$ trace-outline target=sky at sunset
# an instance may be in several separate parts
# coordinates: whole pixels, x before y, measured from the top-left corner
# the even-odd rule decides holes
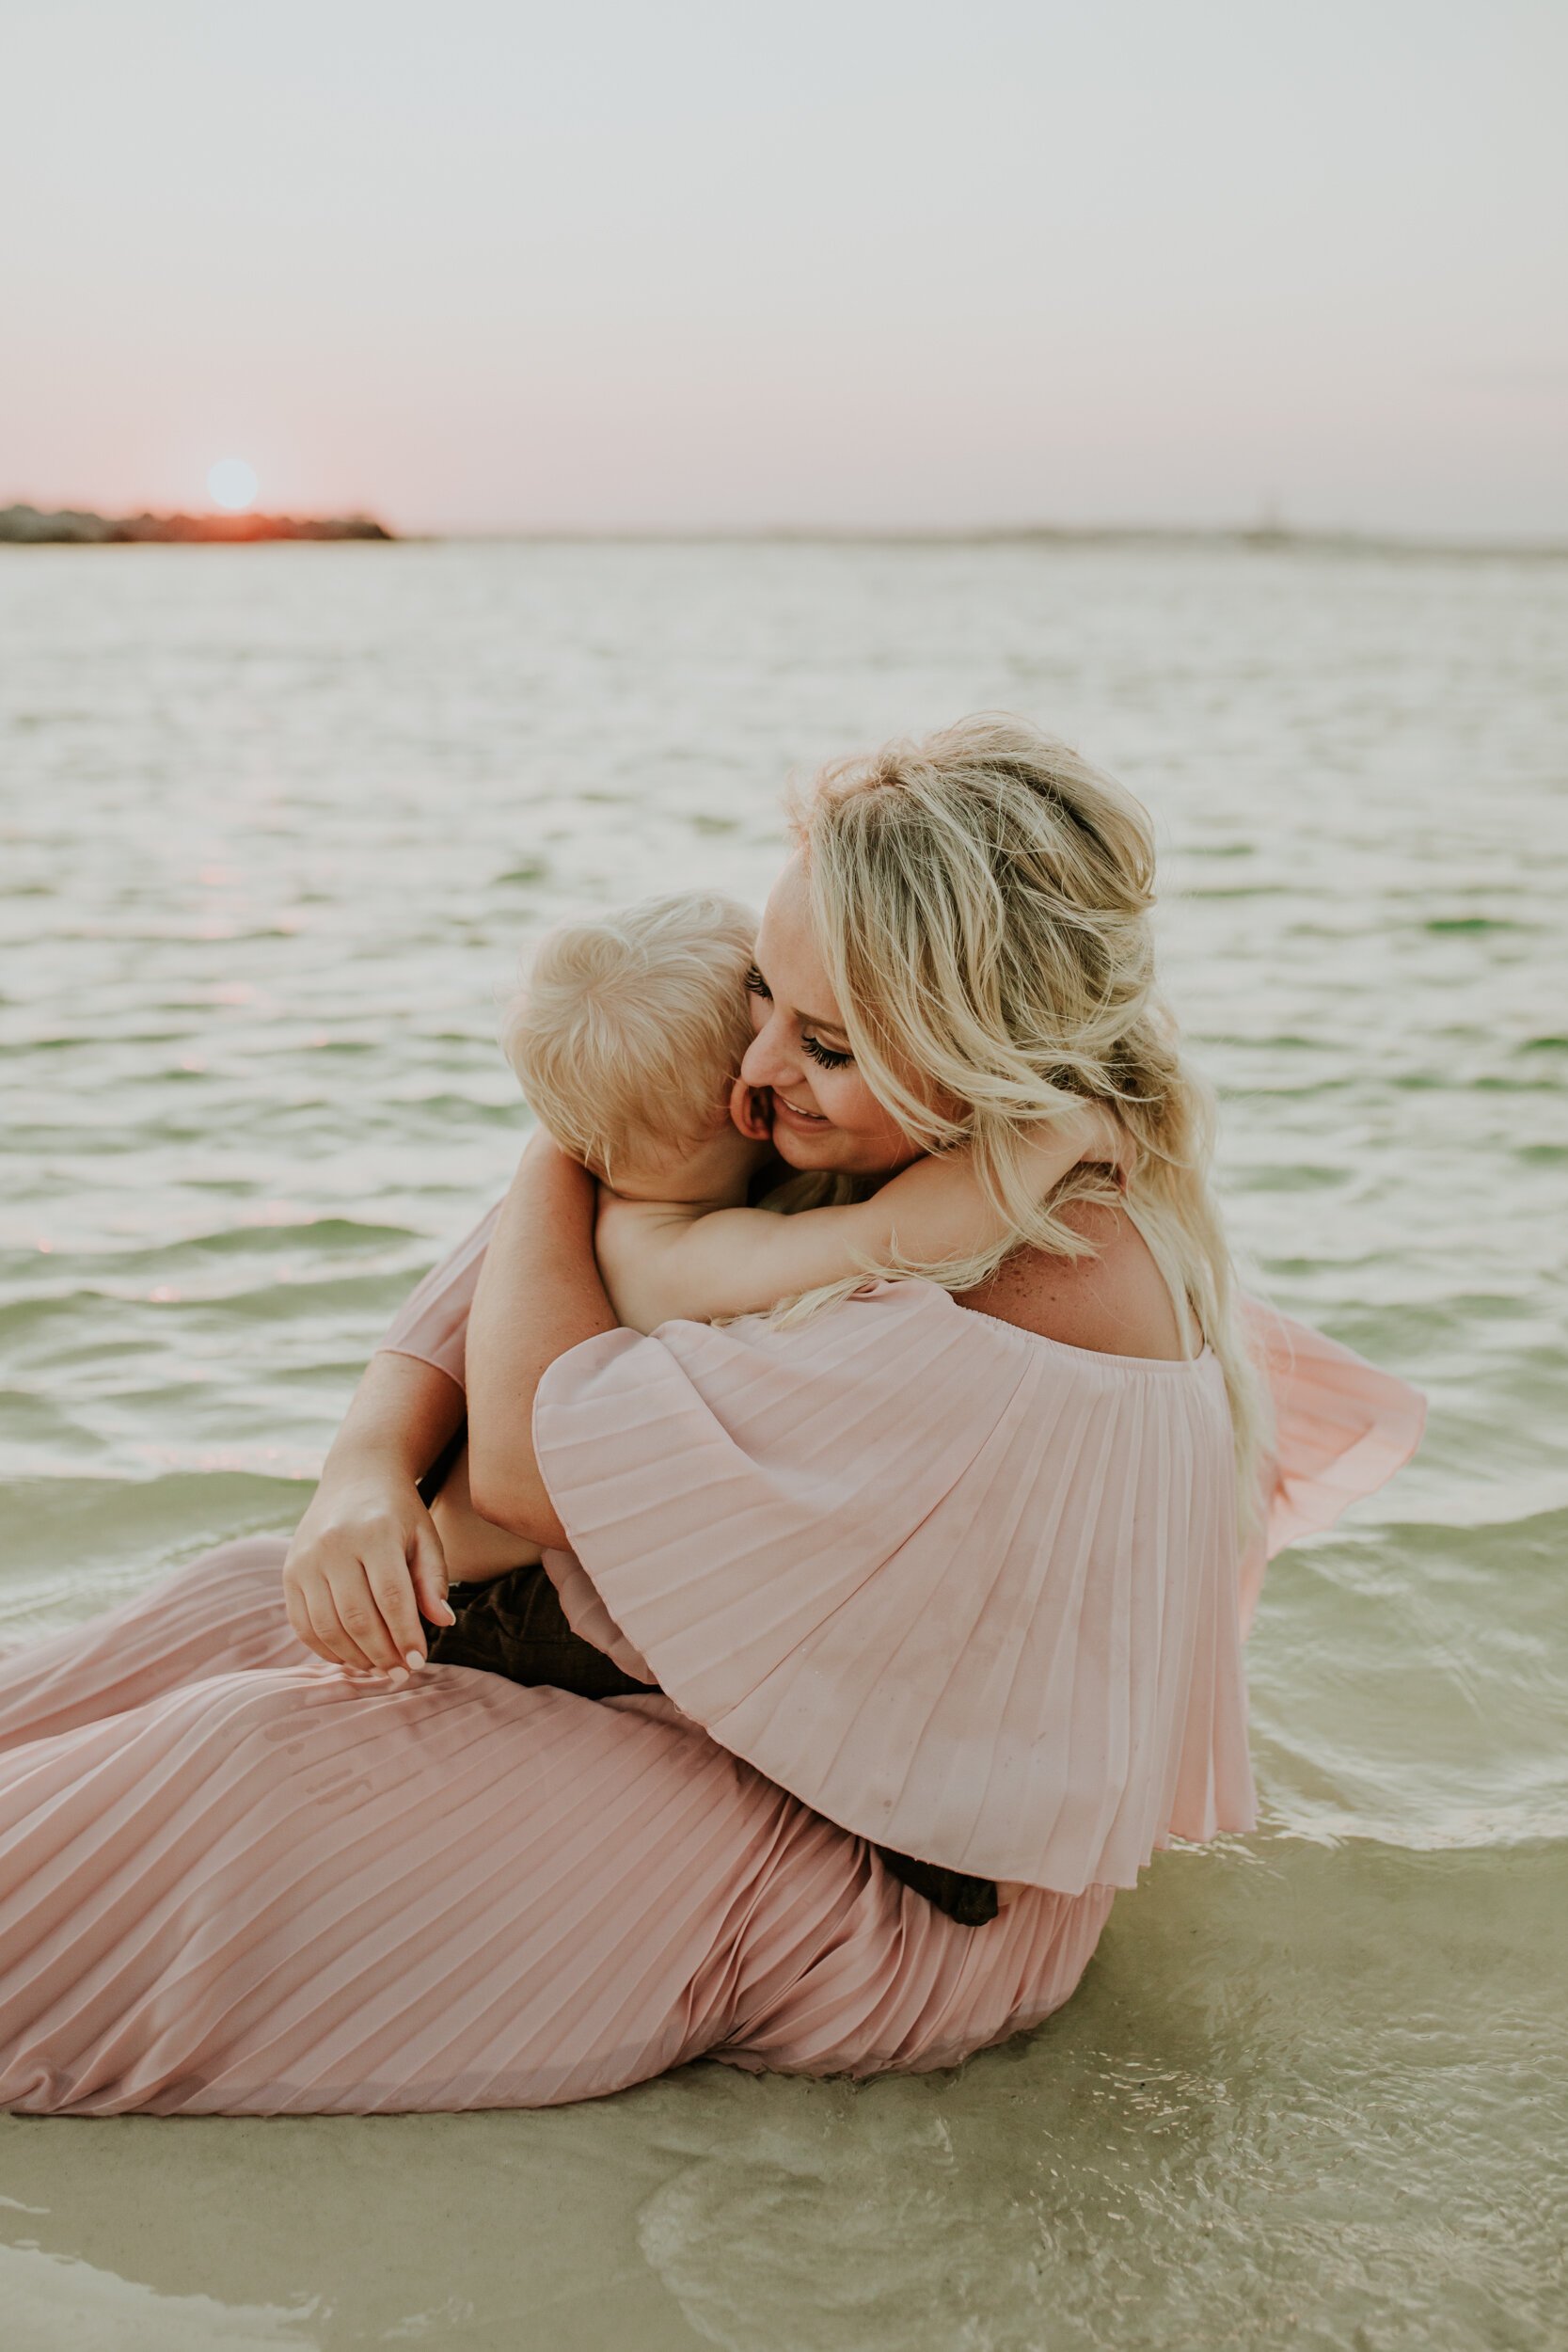
[[[245,459],[274,510],[372,511],[404,530],[1248,522],[1274,504],[1293,523],[1467,537],[1568,537],[1568,7],[1563,0],[792,0],[788,8],[682,0],[452,0],[409,8],[398,0],[0,0],[0,69],[8,92],[0,153],[0,501],[201,507],[214,459]]]

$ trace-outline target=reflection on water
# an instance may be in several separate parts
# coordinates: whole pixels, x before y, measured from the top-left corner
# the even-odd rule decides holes
[[[991,704],[1052,723],[1121,772],[1155,807],[1165,850],[1168,984],[1226,1095],[1225,1172],[1239,1233],[1272,1295],[1419,1381],[1433,1400],[1427,1450],[1391,1493],[1274,1571],[1250,1654],[1264,1829],[1210,1852],[1167,1854],[1119,1905],[1082,1994],[1038,2033],[948,2074],[853,2089],[697,2069],[606,2104],[555,2114],[389,2119],[0,2122],[0,2283],[10,2346],[417,2344],[841,2352],[1141,2345],[1535,2346],[1562,2342],[1560,2137],[1566,2049],[1553,1959],[1563,1903],[1565,1257],[1568,1197],[1564,567],[1131,548],[455,548],[14,555],[0,562],[4,1128],[0,1222],[0,1636],[83,1615],[221,1536],[292,1522],[367,1347],[413,1275],[503,1181],[521,1126],[493,1025],[519,946],[561,907],[703,878],[759,898],[781,849],[780,785],[825,754]]]

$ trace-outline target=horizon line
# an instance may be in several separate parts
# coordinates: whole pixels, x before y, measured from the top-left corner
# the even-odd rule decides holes
[[[407,529],[383,524],[392,544],[690,544],[951,546],[1145,544],[1229,546],[1254,550],[1276,548],[1424,557],[1482,557],[1559,560],[1568,557],[1568,538],[1488,535],[1469,537],[1345,525],[1296,525],[1273,515],[1249,522],[1052,522],[1048,521],[939,523],[546,523],[467,524]],[[26,511],[42,517],[70,516],[104,522],[173,519],[230,524],[286,522],[298,526],[378,522],[373,511],[300,515],[258,506],[239,513],[188,508],[109,510],[61,505],[40,506],[26,499],[0,501],[0,515]],[[22,544],[0,532],[0,544]]]
[[[1073,544],[1144,542],[1223,544],[1257,548],[1301,548],[1376,553],[1455,556],[1475,555],[1568,558],[1568,538],[1423,536],[1418,533],[1348,526],[1296,526],[1286,523],[1025,523],[1012,524],[659,524],[464,525],[397,532],[406,542],[616,544],[768,544],[971,545],[1064,542]]]

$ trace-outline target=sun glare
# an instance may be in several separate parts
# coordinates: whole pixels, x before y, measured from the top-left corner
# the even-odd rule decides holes
[[[245,460],[229,456],[213,464],[207,478],[208,491],[214,504],[227,512],[239,513],[253,507],[260,485],[254,469]]]

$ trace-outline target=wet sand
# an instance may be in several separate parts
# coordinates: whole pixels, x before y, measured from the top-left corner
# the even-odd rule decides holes
[[[748,2078],[705,2064],[611,2101],[551,2112],[439,2118],[0,2122],[6,2230],[0,2278],[10,2347],[319,2345],[401,2342],[652,2352],[904,2352],[908,2346],[1392,2343],[1457,2347],[1548,2343],[1552,2288],[1539,2260],[1548,2210],[1521,2176],[1519,2137],[1550,2130],[1544,2096],[1568,2061],[1560,2001],[1543,1962],[1568,1897],[1560,1860],[1501,1857],[1477,1887],[1467,1858],[1333,1851],[1264,1836],[1241,1855],[1169,1854],[1119,1909],[1079,1997],[1043,2028],[950,2074],[862,2086]]]

